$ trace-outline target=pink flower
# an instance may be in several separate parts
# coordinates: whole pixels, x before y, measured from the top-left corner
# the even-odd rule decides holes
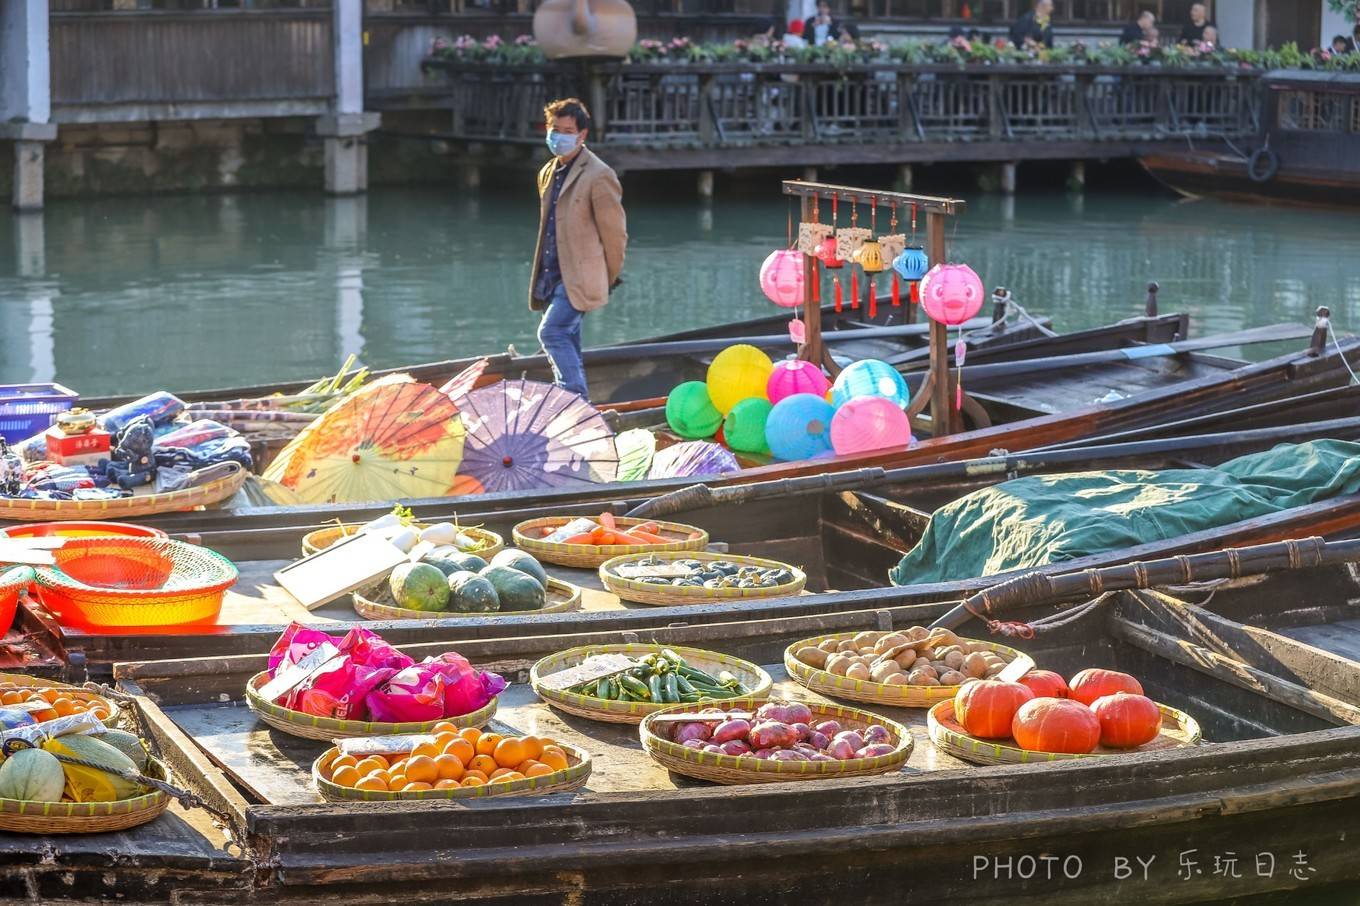
[[[493,34],[485,39],[483,43],[483,47],[488,50],[493,50],[499,47],[503,42],[499,35]]]
[[[450,47],[449,41],[442,37],[438,37],[434,39],[432,46],[432,50],[437,51],[446,49]]]
[[[536,43],[533,36],[529,34],[522,34],[517,36],[514,43],[518,47],[532,46]]]

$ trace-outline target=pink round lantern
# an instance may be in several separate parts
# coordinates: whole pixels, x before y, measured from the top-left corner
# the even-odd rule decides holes
[[[837,257],[838,250],[837,241],[834,236],[828,236],[821,243],[816,252],[816,256],[828,269],[838,269],[844,266],[844,261]]]
[[[909,419],[905,412],[889,398],[878,396],[865,396],[849,400],[838,408],[831,422],[831,440],[834,451],[840,456],[892,448],[904,448],[912,442]]]
[[[804,300],[804,267],[803,256],[798,251],[790,249],[781,249],[773,252],[766,258],[760,270],[760,285],[766,296],[777,305],[787,308],[793,308],[801,305]]]
[[[776,403],[789,396],[801,393],[808,393],[821,397],[827,392],[830,383],[820,367],[810,362],[796,359],[788,359],[775,364],[767,383],[767,397],[771,403]]]
[[[920,300],[928,316],[937,322],[952,326],[960,325],[977,315],[984,301],[984,291],[982,282],[972,268],[963,264],[937,264],[926,273],[919,286]]]

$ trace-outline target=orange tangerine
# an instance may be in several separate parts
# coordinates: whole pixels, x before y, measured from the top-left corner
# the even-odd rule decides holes
[[[527,776],[530,769],[542,763],[532,758],[527,758],[514,767],[514,769]]]
[[[388,781],[381,775],[376,772],[362,778],[355,784],[355,788],[360,790],[379,791],[389,791]]]
[[[475,745],[478,741],[481,735],[481,730],[475,727],[467,727],[459,730],[458,733],[462,738]]]
[[[416,745],[411,752],[412,756],[423,756],[432,758],[442,753],[442,747],[433,741],[428,741]]]
[[[37,722],[43,722],[54,719],[60,716],[54,709],[49,707],[41,710],[30,712],[30,716]]]
[[[487,755],[492,755],[496,747],[504,738],[502,735],[494,733],[482,733],[475,743],[476,750],[478,754]]]
[[[449,731],[434,734],[434,742],[439,748],[441,752],[454,740],[462,738],[455,732],[450,732]]]
[[[418,781],[416,782],[411,782],[406,785],[403,792],[413,792],[433,789],[432,783]]]
[[[52,703],[52,709],[56,711],[59,716],[67,716],[75,713],[75,703],[70,698],[64,697],[58,697]]]
[[[452,721],[440,721],[433,726],[430,732],[437,736],[444,733],[452,733],[457,734],[459,729]]]
[[[15,691],[6,691],[0,694],[0,704],[7,705],[21,703],[27,699],[27,693]]]
[[[567,768],[569,764],[565,752],[560,748],[554,745],[545,746],[540,761],[549,766],[554,770],[563,770]]]
[[[518,780],[524,779],[525,776],[516,771],[508,771],[490,779],[492,783],[506,783]]]
[[[526,777],[534,777],[543,776],[554,773],[553,767],[540,762],[533,762],[529,768],[523,772]]]
[[[405,773],[405,768],[409,760],[408,758],[401,758],[391,763],[388,769],[390,773]]]
[[[64,697],[61,691],[54,688],[42,689],[37,695],[50,704],[54,703],[59,697]]]
[[[541,756],[543,749],[546,744],[551,744],[551,740],[545,740],[539,737],[531,735],[525,735],[520,740],[525,749],[525,758],[529,759],[536,760]]]
[[[73,699],[72,702],[73,713],[84,713],[90,710],[91,704],[79,699]]]
[[[106,721],[110,719],[112,715],[110,711],[102,705],[96,703],[88,709],[91,714],[102,721]]]
[[[331,781],[338,785],[349,787],[354,787],[361,777],[357,769],[351,764],[337,767],[332,774]]]
[[[390,766],[388,761],[381,756],[376,755],[372,755],[364,758],[357,763],[357,767],[362,775],[366,775],[376,770],[385,770]]]
[[[460,784],[461,787],[471,787],[483,785],[487,783],[486,776],[479,772],[470,772],[464,775]]]
[[[468,764],[475,756],[476,752],[474,745],[461,737],[456,737],[442,749],[443,754],[456,756],[464,765]]]
[[[506,774],[515,773],[512,768],[505,767],[501,768],[498,768],[490,774],[490,780],[493,781]]]
[[[438,771],[438,778],[443,779],[458,780],[463,776],[465,768],[464,764],[457,756],[450,754],[444,754],[434,758],[434,763]]]
[[[528,757],[523,742],[519,738],[507,738],[500,739],[492,753],[496,763],[502,767],[513,767],[517,765]]]
[[[439,778],[439,769],[432,757],[425,755],[413,755],[409,760],[406,766],[406,776],[410,782],[424,782],[431,783]]]
[[[459,788],[460,784],[458,780],[448,779],[441,779],[435,783],[434,788],[439,790]]]
[[[357,760],[353,755],[345,754],[338,754],[330,763],[331,769],[337,769],[346,766],[357,766]]]
[[[480,772],[487,776],[499,767],[492,756],[488,755],[477,755],[471,761],[467,763],[466,767]]]
[[[389,774],[388,785],[389,791],[396,792],[400,791],[407,787],[409,783],[405,775],[399,773]]]

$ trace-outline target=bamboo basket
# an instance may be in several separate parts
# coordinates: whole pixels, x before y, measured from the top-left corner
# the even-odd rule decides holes
[[[34,802],[0,798],[0,831],[39,834],[74,834],[123,831],[149,822],[163,814],[171,798],[163,791],[154,790],[134,798],[109,802]],[[158,780],[169,780],[163,764],[155,758],[150,758],[144,774]]]
[[[739,600],[772,598],[799,594],[806,585],[806,574],[798,567],[762,558],[729,554],[719,554],[700,551],[685,551],[655,554],[656,559],[663,562],[680,559],[693,559],[703,561],[723,560],[740,565],[788,569],[793,575],[793,580],[778,586],[765,588],[725,588],[679,587],[642,582],[617,576],[611,571],[617,567],[638,559],[645,555],[631,554],[612,558],[599,566],[599,576],[607,589],[622,599],[644,604],[663,606],[716,603]]]
[[[638,729],[643,747],[654,760],[673,772],[698,779],[725,784],[780,782],[879,775],[899,770],[906,762],[913,748],[913,738],[906,727],[894,721],[854,708],[810,702],[803,702],[813,711],[813,722],[835,719],[846,729],[861,729],[875,723],[885,726],[895,739],[895,750],[889,754],[867,758],[825,762],[779,761],[742,756],[718,755],[684,747],[657,734],[653,728],[657,715],[696,708],[692,704],[674,705],[645,718]],[[758,700],[747,698],[723,702],[722,706],[729,710],[754,709],[762,703]]]
[[[312,767],[313,781],[323,799],[330,801],[374,801],[405,802],[427,800],[462,800],[534,794],[539,795],[576,790],[585,785],[592,770],[591,756],[580,748],[558,742],[568,757],[569,765],[566,769],[541,776],[471,787],[441,790],[437,789],[402,792],[360,790],[335,784],[324,777],[323,771],[338,754],[338,748],[331,748],[317,758]]]
[[[1029,764],[1104,757],[1134,752],[1143,753],[1195,746],[1202,742],[1202,732],[1196,720],[1184,712],[1161,703],[1157,705],[1162,714],[1162,729],[1160,735],[1148,743],[1133,749],[1111,749],[1098,747],[1091,753],[1081,754],[1037,752],[1019,748],[1012,740],[985,740],[969,735],[954,718],[954,704],[952,700],[938,702],[928,713],[928,730],[931,741],[939,749],[962,760],[979,765],[1000,765]]]
[[[302,540],[302,548],[304,556],[309,556],[327,548],[341,538],[354,534],[360,526],[359,524],[341,524],[315,530],[305,535]],[[477,550],[462,552],[489,559],[504,548],[503,538],[497,533],[477,527],[468,527],[461,530],[482,540],[486,546]],[[410,527],[418,529],[429,528],[429,523],[412,523]]]
[[[704,550],[709,540],[708,533],[696,527],[678,523],[616,516],[618,527],[625,529],[652,522],[658,525],[658,535],[676,538],[671,543],[661,544],[619,545],[569,544],[547,542],[537,535],[545,527],[559,528],[579,516],[555,516],[532,519],[520,523],[513,528],[512,535],[515,546],[533,554],[541,560],[569,567],[594,568],[613,558],[621,555]]]
[[[397,723],[345,720],[307,714],[279,706],[262,698],[257,689],[269,681],[268,672],[260,672],[247,683],[246,698],[248,706],[265,723],[281,731],[301,738],[324,741],[341,738],[411,734],[429,732],[437,723],[446,722],[459,727],[483,727],[497,711],[496,697],[476,712],[424,722],[411,722]]]
[[[760,701],[768,697],[773,681],[769,674],[754,663],[716,652],[693,648],[636,643],[582,646],[544,657],[530,669],[530,683],[536,694],[551,706],[564,712],[602,722],[636,724],[648,715],[672,707],[663,703],[614,701],[567,691],[554,690],[540,685],[543,676],[574,666],[592,655],[611,653],[638,656],[660,652],[663,647],[668,647],[692,666],[711,674],[724,670],[731,671],[750,691],[742,698]]]
[[[895,685],[847,678],[810,665],[795,658],[795,652],[806,646],[815,646],[828,639],[840,641],[852,638],[856,632],[845,632],[819,636],[795,642],[785,649],[783,661],[789,676],[808,689],[827,696],[892,707],[927,708],[940,701],[953,698],[960,686],[925,686]],[[1027,665],[1026,672],[1034,668],[1034,661],[1027,655],[1015,649],[987,640],[963,639],[975,645],[981,645],[996,653],[1009,665],[1018,661]]]
[[[24,522],[45,521],[124,519],[198,508],[220,503],[236,494],[244,484],[249,473],[238,465],[231,474],[196,487],[178,491],[105,500],[49,500],[0,497],[0,520],[11,520]]]
[[[107,720],[100,721],[106,726],[111,727],[118,726],[123,716],[116,703],[112,700],[100,694],[74,685],[37,678],[22,674],[0,673],[0,692],[29,688],[57,688],[63,690],[64,695],[87,702],[97,702],[109,712],[110,716]]]
[[[570,612],[579,609],[582,597],[581,587],[549,576],[547,591],[547,601],[545,606],[536,610],[483,612],[467,613],[443,611],[421,611],[402,607],[369,598],[358,592],[353,594],[354,609],[363,618],[375,620],[389,620],[461,618],[482,618],[529,615]],[[382,588],[380,596],[390,600],[387,590]]]

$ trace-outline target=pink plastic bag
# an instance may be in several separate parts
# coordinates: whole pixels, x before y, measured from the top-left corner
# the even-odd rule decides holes
[[[371,718],[367,706],[367,698],[373,690],[380,686],[397,672],[391,668],[373,668],[355,664],[348,656],[344,656],[342,666],[338,669],[321,674],[296,697],[293,707],[305,713],[345,720],[382,720],[386,718]]]
[[[392,675],[385,685],[369,692],[364,701],[372,720],[397,723],[434,721],[444,717],[444,697],[446,680],[441,673],[429,669],[424,665],[416,665]]]
[[[506,687],[506,681],[497,674],[476,671],[464,657],[454,652],[448,652],[437,658],[427,658],[426,664],[439,665],[449,681],[446,685],[444,696],[445,718],[471,713],[483,707]]]
[[[281,669],[299,662],[321,644],[328,641],[338,646],[340,641],[319,630],[309,629],[296,622],[291,622],[273,646],[269,658],[269,673],[271,678]]]

